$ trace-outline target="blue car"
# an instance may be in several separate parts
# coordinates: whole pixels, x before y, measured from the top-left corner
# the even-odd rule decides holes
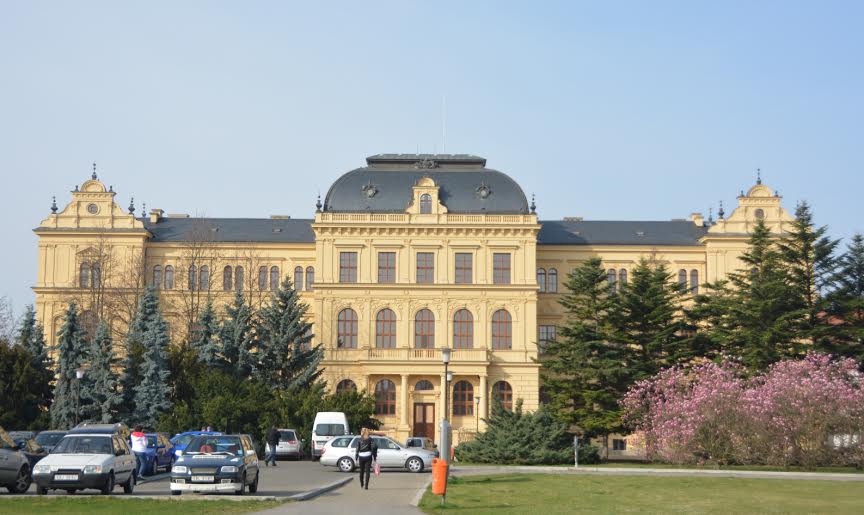
[[[174,447],[174,453],[175,459],[180,456],[186,447],[193,438],[200,435],[221,435],[224,433],[211,431],[190,431],[177,434],[170,440]]]
[[[145,473],[151,475],[158,473],[161,468],[166,472],[170,472],[172,466],[175,458],[174,451],[174,447],[167,434],[161,433],[146,433],[147,441],[147,447],[145,457],[146,462]]]

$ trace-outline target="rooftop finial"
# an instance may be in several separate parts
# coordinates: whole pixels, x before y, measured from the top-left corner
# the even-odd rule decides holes
[[[96,180],[97,178],[96,168],[97,168],[96,162],[94,161],[92,165],[93,173],[92,171],[91,179]]]
[[[79,188],[77,184],[76,183],[74,190],[74,192],[78,192],[79,190]]]
[[[130,204],[128,208],[129,214],[133,215],[134,216],[135,209],[134,202],[134,196],[130,198]]]
[[[56,196],[52,196],[52,204],[51,209],[52,213],[55,213],[59,210],[58,209],[56,202]]]
[[[762,184],[761,173],[761,169],[759,168],[757,168],[757,185],[761,185]]]
[[[709,207],[709,216],[707,221],[708,223],[707,224],[708,226],[713,225],[714,222],[713,217],[713,207]]]
[[[723,206],[723,202],[721,199],[719,202],[718,219],[723,220],[725,216],[725,214]]]
[[[532,197],[530,207],[530,211],[532,214],[536,214],[536,209],[535,196],[532,192]]]
[[[321,212],[322,208],[321,198],[320,193],[319,193],[317,197],[316,208],[316,212]]]
[[[142,203],[142,216],[146,216],[147,214],[146,207],[146,203]]]

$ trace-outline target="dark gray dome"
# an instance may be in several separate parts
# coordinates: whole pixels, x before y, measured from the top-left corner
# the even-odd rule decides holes
[[[450,213],[492,213],[521,214],[528,213],[528,202],[520,186],[506,174],[485,167],[486,159],[476,156],[456,154],[383,154],[366,158],[368,166],[350,171],[335,181],[326,195],[323,210],[334,212],[405,212],[412,198],[412,189],[419,180],[425,177],[431,178],[439,188],[439,197]]]

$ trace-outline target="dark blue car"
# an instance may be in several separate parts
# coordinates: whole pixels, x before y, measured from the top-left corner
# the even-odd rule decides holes
[[[145,458],[146,462],[146,474],[151,475],[158,473],[162,468],[166,472],[170,472],[172,466],[175,458],[174,453],[174,447],[167,435],[163,433],[147,433],[146,436],[148,441]]]
[[[221,435],[224,433],[211,431],[189,431],[177,434],[170,440],[174,447],[174,453],[175,459],[179,457],[193,438],[200,435]]]

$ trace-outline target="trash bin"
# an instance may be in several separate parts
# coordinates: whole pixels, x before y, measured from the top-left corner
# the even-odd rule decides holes
[[[446,490],[447,478],[448,464],[444,459],[434,458],[432,465],[432,493],[435,495],[446,495]]]

